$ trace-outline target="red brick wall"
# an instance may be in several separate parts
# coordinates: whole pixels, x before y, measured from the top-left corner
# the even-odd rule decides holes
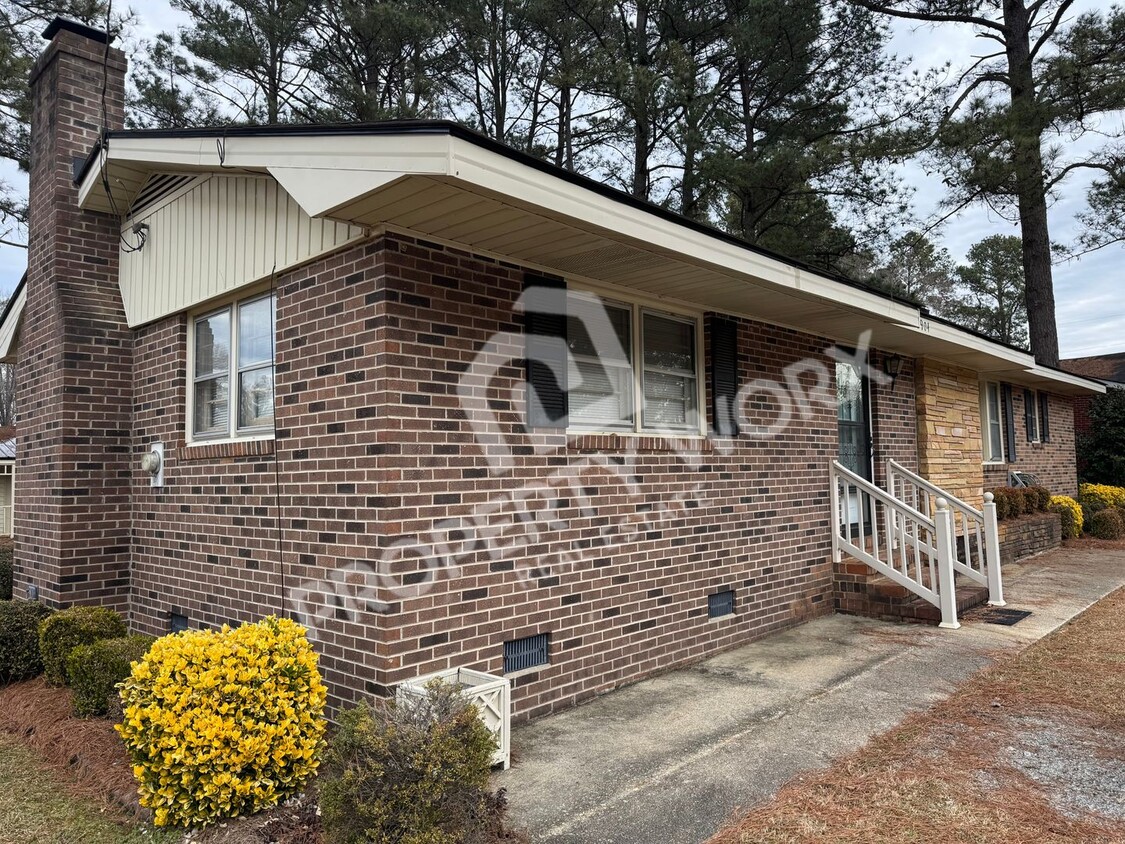
[[[1015,470],[1033,472],[1053,494],[1074,496],[1077,492],[1077,483],[1073,400],[1069,397],[1051,394],[1049,401],[1049,423],[1050,443],[1028,443],[1024,418],[1024,390],[1015,384],[1012,390],[1016,437],[1016,461],[1006,465],[984,465],[985,489],[1008,485],[1008,473]]]
[[[485,342],[499,332],[518,331],[523,269],[397,236],[338,254],[278,279],[278,488],[271,456],[228,446],[223,456],[192,457],[183,443],[186,322],[173,318],[137,331],[136,451],[157,438],[166,442],[166,487],[152,490],[136,472],[133,622],[152,633],[166,629],[169,609],[181,610],[196,623],[214,624],[279,611],[282,592],[308,598],[299,608],[313,611],[335,704],[425,671],[459,664],[500,671],[503,641],[537,632],[551,632],[551,666],[517,678],[516,709],[523,715],[540,713],[832,610],[826,466],[837,450],[833,385],[807,407],[808,416],[778,434],[738,441],[614,439],[522,430],[523,371],[517,359],[501,369],[489,388],[502,431],[515,455],[510,472],[491,470],[461,407],[456,384]],[[744,320],[740,325],[740,379],[784,379],[786,365],[810,358],[832,370],[825,340]],[[882,400],[895,453],[909,459],[909,376]],[[722,588],[737,590],[735,616],[708,620],[705,596]],[[456,568],[420,558],[413,543],[458,551]],[[751,402],[750,421],[766,427],[779,409],[763,395]],[[348,585],[328,588],[329,572],[352,566]],[[505,537],[494,544],[472,540],[507,522]],[[277,564],[277,493],[285,566]],[[406,548],[405,559],[380,569],[391,550]],[[342,594],[337,605],[299,587]],[[506,502],[501,513],[484,515],[490,502]],[[512,500],[538,484],[550,491]],[[562,481],[560,471],[580,474],[577,481]]]
[[[915,368],[913,359],[903,358],[900,373],[893,383],[888,380],[872,379],[871,392],[873,443],[876,482],[885,488],[886,460],[892,459],[914,471],[918,471],[917,414],[915,388]],[[871,368],[882,373],[886,354],[875,349],[871,355]]]
[[[20,441],[16,470],[15,553],[17,591],[25,595],[28,585],[38,586],[45,601],[55,606],[90,601],[124,608],[128,585],[131,334],[126,327],[117,281],[119,223],[111,216],[77,209],[77,190],[72,181],[74,160],[85,158],[98,136],[104,59],[107,78],[107,118],[111,129],[123,123],[124,56],[115,48],[105,57],[103,45],[67,31],[59,32],[31,74],[33,93],[27,302],[18,350],[17,406]]]

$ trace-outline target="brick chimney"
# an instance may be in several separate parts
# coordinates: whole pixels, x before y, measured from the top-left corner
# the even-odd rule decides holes
[[[58,18],[43,33],[49,44],[35,65],[30,80],[32,97],[27,297],[17,355],[17,422],[20,440],[15,477],[16,586],[25,596],[34,585],[45,602],[56,607],[85,602],[127,609],[130,553],[130,430],[132,403],[132,335],[126,324],[118,283],[120,221],[115,216],[79,210],[75,166],[89,155],[103,130],[123,127],[126,61],[122,50],[111,47],[106,33]]]

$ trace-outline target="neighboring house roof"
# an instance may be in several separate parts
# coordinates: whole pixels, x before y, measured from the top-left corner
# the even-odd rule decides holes
[[[0,461],[5,460],[14,460],[16,457],[16,439],[15,437],[0,441]]]
[[[171,173],[202,179],[250,175],[275,181],[301,210],[300,225],[323,220],[368,232],[400,230],[568,277],[630,288],[650,296],[745,316],[853,344],[869,329],[871,345],[910,356],[927,356],[968,367],[988,377],[1074,393],[1105,391],[1099,383],[1036,363],[1030,354],[969,332],[894,296],[763,250],[726,233],[524,154],[451,122],[441,121],[398,121],[372,124],[117,131],[107,133],[75,176],[83,208],[122,215],[130,226],[145,219],[148,210],[131,214],[153,189],[154,181]],[[282,255],[281,238],[254,268],[202,275],[199,290],[184,291],[183,266],[163,255],[157,264],[158,240],[173,244],[183,226],[154,224],[147,248],[121,256],[139,269],[121,283],[127,318],[132,326],[143,325],[262,280],[312,257],[308,251]],[[247,203],[220,205],[215,198],[198,220],[224,213],[229,231],[242,231],[232,215],[246,213]]]
[[[22,323],[22,315],[26,300],[26,271],[9,299],[0,318],[0,363],[14,363],[16,347],[20,327]]]
[[[1125,352],[1075,358],[1060,361],[1060,367],[1069,372],[1109,384],[1125,386]]]

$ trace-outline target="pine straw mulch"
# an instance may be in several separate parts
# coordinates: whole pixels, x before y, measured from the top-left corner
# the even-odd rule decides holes
[[[1125,590],[1120,590],[1096,604],[1068,626],[967,681],[950,698],[917,715],[826,770],[794,779],[769,803],[732,822],[708,844],[800,844],[829,841],[838,844],[897,844],[901,842],[1037,844],[1056,842],[1125,842],[1125,823],[1074,810],[1015,770],[1006,760],[1008,750],[1020,742],[1020,722],[1038,718],[1110,732],[1119,741],[1125,734]]]
[[[49,768],[61,774],[59,779],[70,795],[102,804],[119,819],[150,822],[152,814],[140,806],[130,762],[111,718],[78,718],[73,715],[70,689],[51,687],[41,678],[0,688],[0,730],[17,737],[43,759]],[[197,844],[316,844],[320,839],[315,803],[299,800],[251,818],[240,819],[191,834],[188,840]]]
[[[17,737],[40,756],[50,767],[63,773],[68,789],[77,795],[99,800],[121,815],[148,820],[147,812],[140,807],[131,766],[123,745],[110,720],[97,718],[85,719],[74,717],[70,689],[50,687],[42,678],[0,687],[0,729]]]

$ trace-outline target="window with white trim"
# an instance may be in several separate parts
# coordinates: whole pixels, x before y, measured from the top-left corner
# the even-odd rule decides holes
[[[1004,430],[1000,386],[995,382],[988,382],[982,385],[981,398],[981,408],[983,451],[984,462],[1004,463]]]
[[[193,318],[191,335],[193,367],[190,402],[191,414],[190,429],[193,440],[222,439],[262,435],[272,432],[274,407],[274,356],[275,306],[273,294],[265,294],[249,298]]]
[[[699,390],[701,382],[699,346],[700,327],[699,318],[651,309],[639,304],[607,300],[583,291],[567,292],[568,394],[569,424],[572,429],[599,431],[698,433],[700,429]]]

